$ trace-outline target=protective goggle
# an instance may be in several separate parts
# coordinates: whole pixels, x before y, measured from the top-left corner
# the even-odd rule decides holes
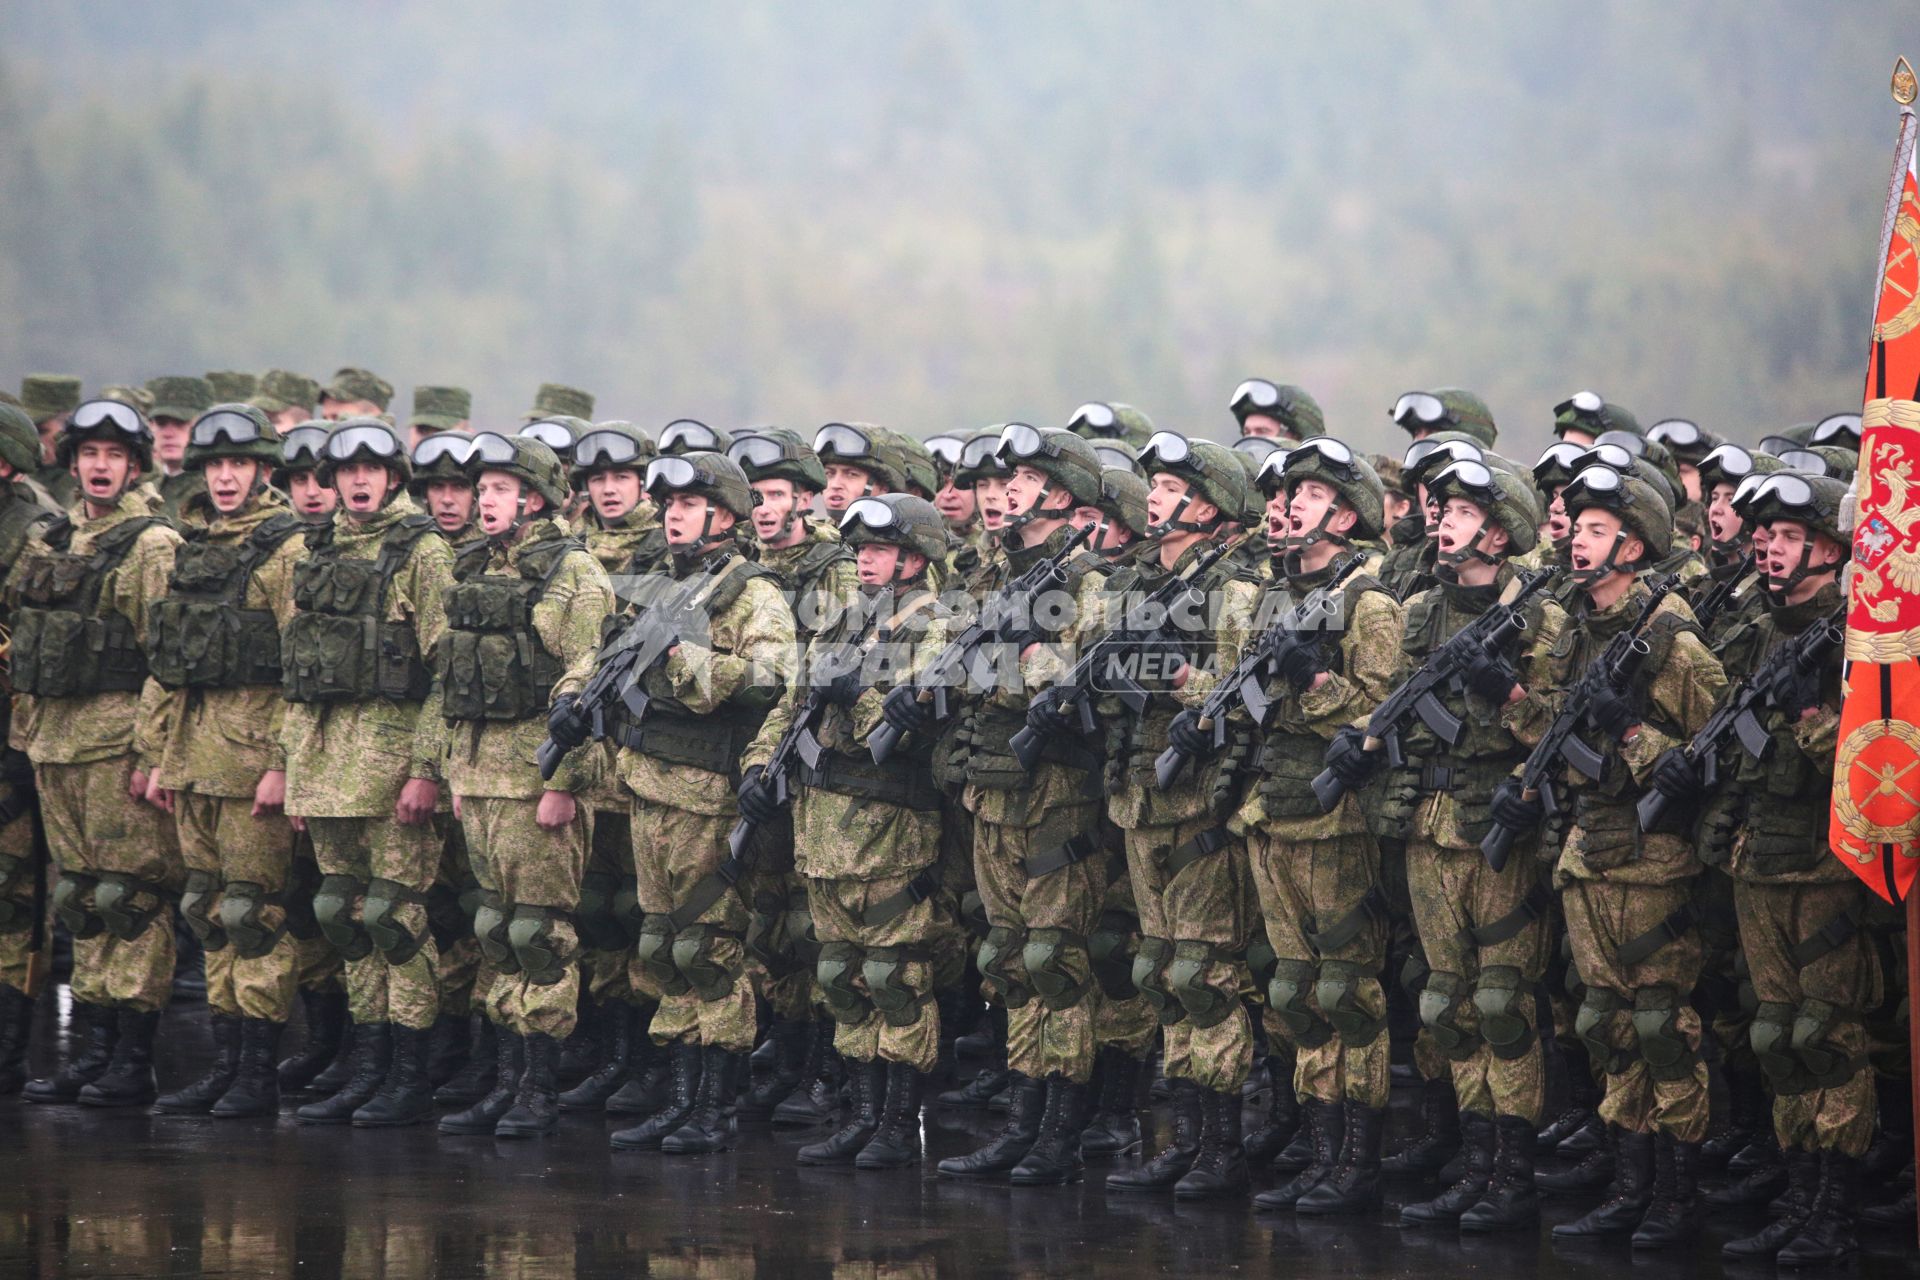
[[[1118,437],[1125,433],[1112,406],[1099,402],[1089,402],[1076,409],[1070,418],[1067,429],[1078,432],[1084,429],[1095,434]]]
[[[412,453],[412,461],[415,468],[424,469],[434,466],[442,460],[450,458],[456,466],[464,466],[474,451],[474,437],[458,432],[439,432],[424,438]]]
[[[846,458],[866,458],[872,456],[873,450],[872,442],[864,432],[844,423],[828,423],[817,432],[812,444],[815,451],[823,457],[830,455]]]
[[[1451,492],[1458,493],[1483,506],[1489,506],[1496,495],[1493,471],[1482,461],[1470,459],[1459,459],[1448,464],[1425,483],[1429,493]]]
[[[1560,441],[1546,448],[1534,465],[1533,474],[1538,482],[1545,483],[1552,477],[1568,478],[1577,471],[1579,462],[1587,451],[1577,444]]]
[[[1092,448],[1103,470],[1111,469],[1133,472],[1137,464],[1135,459],[1130,453],[1107,443],[1095,443]]]
[[[1255,481],[1257,487],[1269,494],[1281,485],[1284,479],[1285,464],[1288,452],[1276,450],[1265,458],[1256,472]]]
[[[564,424],[552,419],[540,419],[522,426],[515,434],[520,436],[533,438],[545,444],[560,456],[565,456],[575,445],[574,431]]]
[[[965,442],[960,437],[949,434],[941,434],[928,438],[924,443],[924,447],[934,459],[937,466],[950,471],[960,465]]]
[[[650,494],[658,488],[678,490],[711,483],[711,477],[703,470],[683,457],[670,456],[656,459],[649,464],[644,481],[644,489]]]
[[[482,467],[511,465],[518,460],[519,455],[511,439],[494,432],[485,432],[474,437],[472,450],[469,455],[469,464],[477,464]]]
[[[1053,456],[1058,453],[1058,446],[1050,444],[1038,429],[1026,423],[1014,422],[1003,425],[994,455],[1005,465],[1009,457],[1024,459],[1042,455]]]
[[[293,465],[308,461],[318,462],[329,433],[328,428],[318,426],[302,425],[291,429],[282,439],[281,457],[284,464]]]
[[[839,523],[842,530],[849,529],[853,524],[858,523],[876,531],[894,528],[898,522],[897,514],[892,505],[880,499],[868,497],[859,499],[850,504]]]
[[[669,423],[662,431],[659,438],[659,448],[662,452],[685,451],[713,451],[718,448],[719,438],[712,428],[703,423],[689,419],[680,419]]]
[[[362,452],[384,459],[394,459],[404,455],[401,443],[390,429],[380,424],[363,424],[334,429],[328,436],[323,447],[324,456],[335,461],[344,461]]]
[[[963,469],[976,469],[993,464],[997,466],[997,452],[1001,437],[997,434],[981,434],[969,439],[961,450],[960,465]]]
[[[69,417],[69,428],[82,431],[111,428],[129,437],[141,437],[150,433],[147,423],[137,409],[119,401],[99,399],[87,402],[77,407]]]
[[[729,446],[726,456],[745,468],[763,469],[777,464],[787,458],[787,447],[779,440],[763,436],[751,436],[743,439],[737,439]]]
[[[1596,437],[1594,447],[1605,445],[1618,447],[1634,458],[1644,458],[1647,453],[1647,443],[1644,439],[1629,432],[1617,430],[1609,430],[1601,433]]]
[[[1556,419],[1571,414],[1586,417],[1599,416],[1606,405],[1601,396],[1589,390],[1582,390],[1553,406]]]
[[[1287,453],[1282,463],[1283,471],[1293,471],[1318,462],[1350,477],[1358,474],[1353,449],[1335,437],[1323,436],[1309,439]]]
[[[210,447],[223,440],[233,445],[244,445],[256,443],[264,437],[259,423],[247,415],[232,411],[219,411],[206,413],[194,421],[190,431],[190,444],[201,447]]]
[[[1736,511],[1743,512],[1759,490],[1767,478],[1766,474],[1755,473],[1747,476],[1738,483],[1729,502]]]
[[[1756,446],[1757,451],[1777,458],[1786,453],[1804,448],[1802,442],[1783,435],[1776,434],[1763,437]]]
[[[1752,455],[1746,449],[1734,444],[1723,444],[1708,453],[1699,465],[1699,469],[1704,473],[1714,472],[1730,480],[1737,480],[1754,474],[1755,466]]]
[[[1683,419],[1669,419],[1656,423],[1648,429],[1648,438],[1672,449],[1691,449],[1705,442],[1705,434],[1695,422]]]
[[[1861,415],[1853,413],[1832,414],[1821,420],[1814,429],[1811,439],[1813,444],[1825,444],[1833,442],[1843,435],[1851,436],[1857,445],[1862,436],[1862,422]]]
[[[1424,425],[1431,426],[1450,419],[1451,415],[1439,397],[1425,392],[1412,392],[1404,394],[1396,400],[1389,414],[1391,420],[1398,424],[1404,425],[1410,421]]]
[[[1280,442],[1272,438],[1255,436],[1244,436],[1235,442],[1232,447],[1237,452],[1248,454],[1257,461],[1264,461],[1270,454],[1282,448]]]
[[[1446,460],[1472,459],[1479,460],[1485,458],[1482,450],[1470,441],[1459,440],[1449,441],[1436,441],[1428,439],[1414,442],[1408,449],[1403,458],[1403,475],[1415,476],[1429,466],[1437,463],[1443,465]]]
[[[1825,458],[1807,449],[1799,448],[1784,451],[1776,455],[1784,466],[1794,471],[1823,476],[1831,475],[1831,471]]]
[[[1204,470],[1201,462],[1194,454],[1191,443],[1187,438],[1176,432],[1163,430],[1154,432],[1140,452],[1139,459],[1142,469],[1150,469],[1156,463],[1169,466],[1186,466],[1198,470]]]
[[[1567,487],[1563,496],[1564,505],[1569,513],[1576,513],[1582,504],[1616,508],[1627,505],[1630,501],[1623,473],[1605,464],[1591,464],[1579,471]]]
[[[1762,477],[1746,501],[1755,505],[1769,500],[1785,508],[1794,509],[1811,508],[1815,491],[1805,477],[1789,472],[1776,472]]]
[[[1576,474],[1587,465],[1601,465],[1624,474],[1632,471],[1636,455],[1617,443],[1610,442],[1591,446],[1581,452],[1572,469]]]
[[[1242,382],[1235,390],[1229,404],[1230,411],[1241,419],[1254,412],[1270,414],[1287,408],[1278,387],[1266,379],[1254,378]]]
[[[636,463],[643,451],[641,444],[632,438],[617,431],[591,431],[584,434],[573,444],[572,455],[574,465],[579,468],[588,468],[608,466],[617,467]]]

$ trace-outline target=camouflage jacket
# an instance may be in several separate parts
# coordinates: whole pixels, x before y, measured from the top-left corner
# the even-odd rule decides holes
[[[859,593],[859,583],[853,555],[845,546],[837,529],[824,522],[808,522],[806,538],[793,547],[776,549],[760,547],[757,557],[759,563],[776,574],[789,595],[794,614],[798,644],[804,647],[812,637],[832,622]]]
[[[0,565],[10,566],[17,563],[32,534],[58,516],[60,511],[42,485],[28,476],[16,476],[10,484],[0,483]],[[6,663],[0,658],[0,745],[11,741],[12,698]],[[0,626],[8,626],[9,618],[6,601],[0,598]],[[8,771],[0,768],[0,777]],[[9,746],[6,751],[17,750]]]
[[[582,527],[586,548],[606,571],[621,609],[631,607],[634,602],[626,579],[652,574],[663,574],[669,571],[664,532],[651,504],[642,503],[608,526],[590,513],[584,517]]]

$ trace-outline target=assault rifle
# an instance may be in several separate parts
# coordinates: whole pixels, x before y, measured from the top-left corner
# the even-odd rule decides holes
[[[1703,629],[1731,602],[1737,588],[1755,566],[1755,557],[1750,553],[1744,557],[1735,571],[1718,583],[1702,600],[1695,612],[1695,617]]]
[[[1475,618],[1427,657],[1423,666],[1396,688],[1370,715],[1361,746],[1369,754],[1384,750],[1388,764],[1397,769],[1406,763],[1401,736],[1416,718],[1449,748],[1457,747],[1465,736],[1465,725],[1437,696],[1443,688],[1457,688],[1477,655],[1498,654],[1527,628],[1525,603],[1558,576],[1558,567],[1545,567],[1513,578],[1497,603]],[[1328,768],[1310,783],[1324,813],[1333,811],[1348,787]]]
[[[1086,650],[1065,677],[1048,691],[1061,714],[1078,717],[1080,733],[1091,733],[1097,728],[1091,705],[1095,694],[1104,692],[1117,695],[1135,716],[1144,713],[1151,699],[1149,691],[1124,669],[1121,656],[1144,649],[1180,631],[1177,619],[1204,602],[1203,593],[1193,584],[1220,559],[1237,549],[1249,534],[1219,543],[1193,561],[1179,574],[1168,577]],[[1037,766],[1048,736],[1030,722],[1013,736],[1009,744],[1023,767],[1030,772]],[[1128,625],[1131,618],[1139,618],[1139,625]]]
[[[1774,744],[1756,714],[1785,674],[1805,675],[1819,673],[1845,638],[1845,606],[1783,643],[1775,647],[1681,750],[1688,764],[1692,766],[1704,789],[1711,790],[1719,784],[1720,755],[1729,743],[1736,740],[1756,760],[1764,759]],[[1658,830],[1672,799],[1657,790],[1649,789],[1636,806],[1642,831]]]
[[[697,623],[710,590],[732,561],[722,560],[655,604],[643,607],[625,627],[603,642],[594,671],[571,706],[553,711],[548,736],[535,755],[543,779],[550,779],[570,749],[555,740],[551,732],[557,722],[569,724],[576,733],[585,727],[595,741],[606,736],[606,718],[617,698],[635,723],[644,720],[652,700],[640,682]]]
[[[956,636],[911,683],[897,686],[887,693],[883,706],[897,707],[908,701],[932,705],[934,720],[945,720],[950,713],[949,690],[960,686],[966,679],[977,654],[991,644],[1025,639],[1035,635],[1031,620],[1037,600],[1047,591],[1067,584],[1066,562],[1092,532],[1092,525],[1073,529],[1060,549],[993,594],[982,606],[979,617]],[[868,734],[869,749],[875,764],[884,764],[903,732],[885,719]]]
[[[1237,707],[1244,707],[1256,726],[1265,725],[1273,702],[1264,687],[1273,663],[1287,644],[1324,644],[1323,622],[1342,586],[1365,564],[1365,553],[1354,553],[1337,567],[1328,581],[1310,593],[1248,644],[1241,658],[1199,706],[1199,728],[1213,731],[1215,747],[1225,744],[1228,715]],[[1156,783],[1161,790],[1169,789],[1190,758],[1175,745],[1169,745],[1155,761]]]
[[[1527,759],[1519,776],[1522,798],[1529,801],[1539,797],[1549,815],[1559,812],[1559,804],[1552,781],[1563,761],[1589,779],[1599,781],[1605,772],[1606,756],[1576,735],[1600,690],[1620,691],[1626,687],[1652,649],[1645,636],[1665,598],[1679,586],[1678,574],[1670,574],[1655,585],[1634,623],[1614,637],[1602,652],[1593,659],[1570,690],[1561,709]],[[1479,847],[1495,872],[1505,867],[1513,841],[1522,832],[1496,822]]]

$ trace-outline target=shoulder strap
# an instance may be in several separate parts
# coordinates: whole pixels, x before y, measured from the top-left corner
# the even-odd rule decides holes
[[[376,622],[385,622],[386,603],[391,581],[405,564],[416,544],[430,531],[437,527],[431,517],[422,515],[405,517],[389,530],[383,539],[376,563],[376,572],[380,578],[375,609]]]
[[[123,559],[144,532],[157,525],[171,526],[158,517],[144,516],[131,519],[104,534],[96,545],[94,553],[90,560],[84,611],[90,615],[96,611],[106,575]]]

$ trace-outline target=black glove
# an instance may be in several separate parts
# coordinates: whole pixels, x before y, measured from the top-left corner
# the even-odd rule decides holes
[[[1463,682],[1467,689],[1497,706],[1504,706],[1518,681],[1516,673],[1510,664],[1499,655],[1482,651],[1472,658],[1463,674]]]
[[[1648,776],[1648,785],[1672,801],[1683,802],[1694,798],[1702,791],[1701,779],[1695,766],[1689,762],[1680,748],[1669,748],[1656,760]]]
[[[547,725],[548,738],[562,748],[570,751],[582,745],[588,740],[591,719],[578,707],[578,698],[572,694],[565,694],[556,699],[550,709]]]
[[[756,765],[748,768],[744,773],[737,794],[737,806],[741,815],[756,825],[768,825],[777,820],[783,810],[776,799],[773,785],[765,779],[765,767]]]
[[[1280,647],[1274,658],[1274,666],[1280,676],[1285,679],[1297,690],[1306,691],[1317,675],[1329,669],[1323,646],[1318,643],[1290,641]]]
[[[1537,828],[1544,816],[1544,807],[1538,798],[1528,800],[1523,797],[1521,785],[1517,778],[1508,778],[1497,786],[1491,798],[1491,815],[1498,824],[1510,831],[1523,832]]]
[[[1349,726],[1340,730],[1330,742],[1325,755],[1325,765],[1349,790],[1358,789],[1371,779],[1385,763],[1384,751],[1369,752],[1363,748],[1364,732],[1356,727]]]
[[[1768,693],[1768,701],[1790,722],[1797,720],[1804,711],[1820,704],[1819,672],[1803,670],[1797,662],[1774,674]]]
[[[931,724],[933,718],[930,703],[923,703],[918,699],[916,690],[910,687],[900,687],[890,691],[883,702],[882,711],[883,719],[897,730],[903,733],[922,731]]]
[[[856,702],[863,691],[860,681],[860,673],[856,670],[842,673],[831,678],[816,686],[827,702],[843,706],[850,706]]]
[[[1044,691],[1030,703],[1026,718],[1028,725],[1044,738],[1056,738],[1077,735],[1081,727],[1078,718],[1067,711],[1064,705],[1065,695],[1056,687]]]
[[[1198,709],[1188,708],[1179,712],[1172,720],[1168,733],[1170,744],[1191,760],[1211,756],[1215,750],[1215,742],[1213,732],[1199,725],[1200,715]]]
[[[1630,700],[1609,687],[1602,686],[1591,699],[1587,711],[1587,719],[1609,741],[1620,742],[1629,730],[1640,722],[1640,717]]]

